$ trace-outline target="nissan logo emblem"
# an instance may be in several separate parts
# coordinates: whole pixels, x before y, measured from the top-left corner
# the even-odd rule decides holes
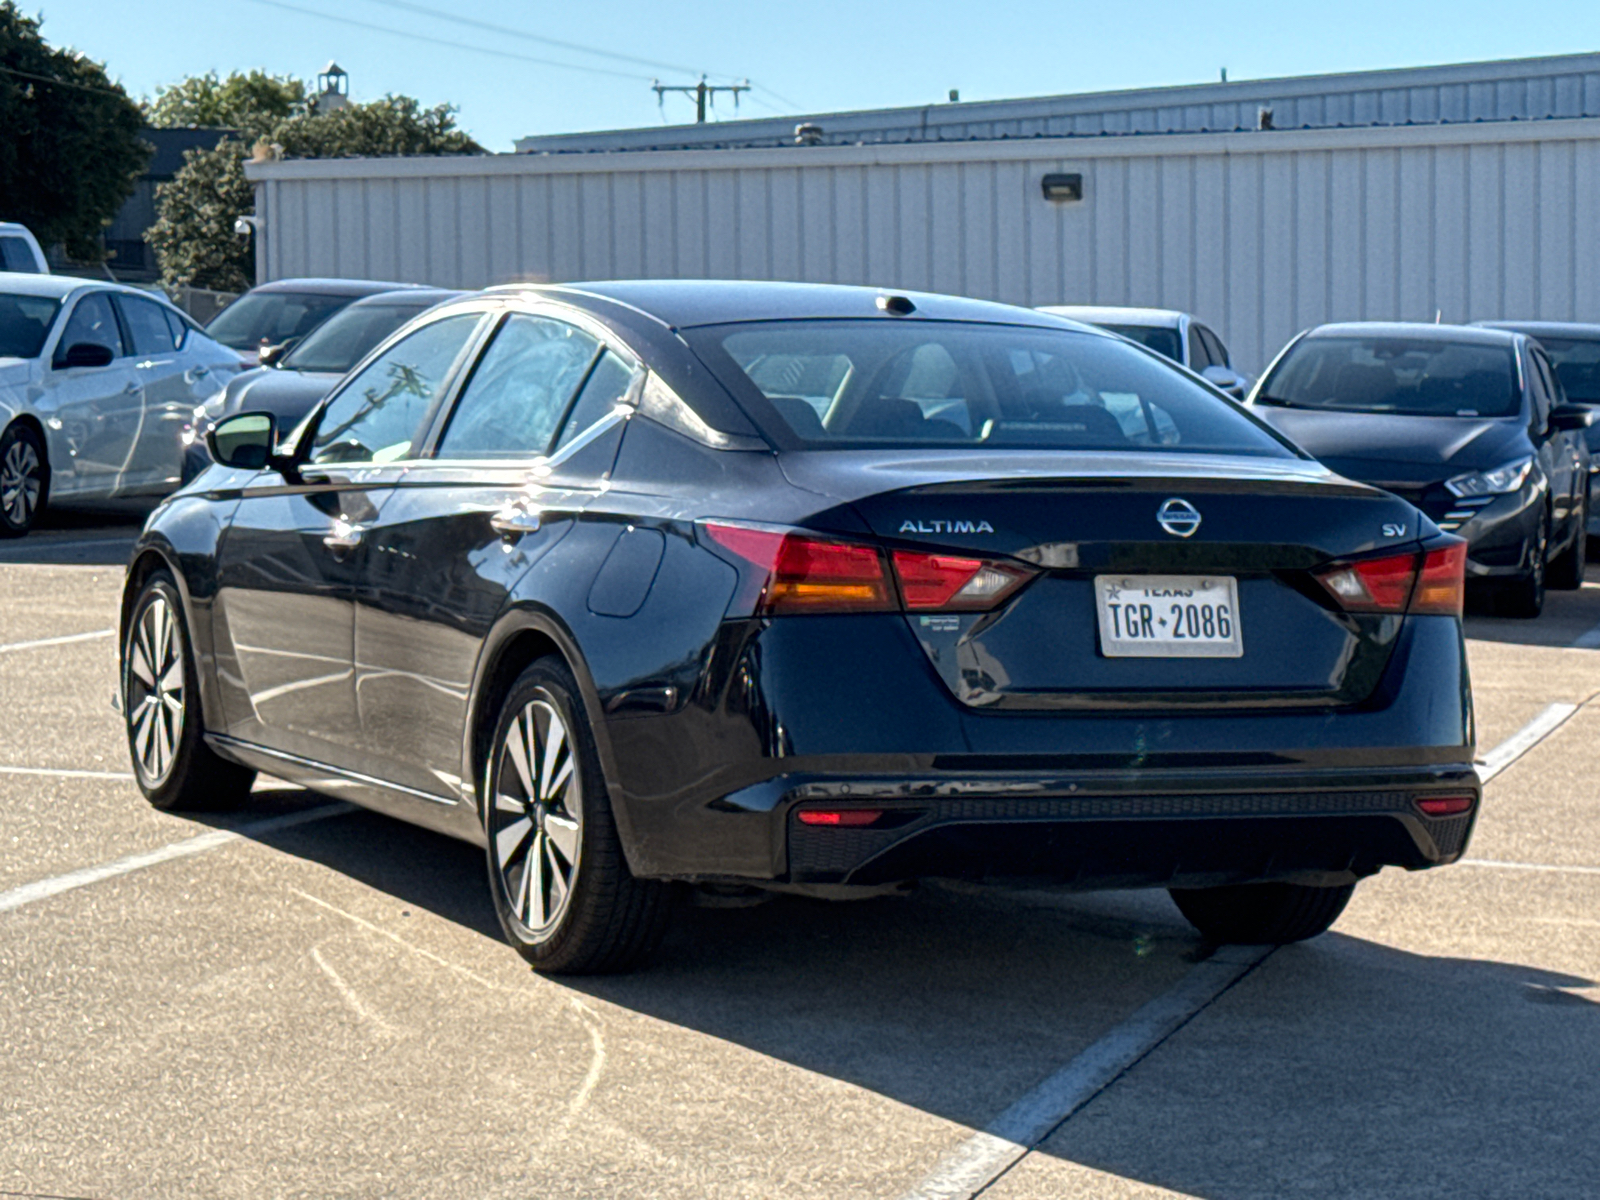
[[[1169,498],[1162,503],[1155,518],[1166,532],[1177,537],[1187,538],[1193,535],[1199,528],[1202,520],[1201,515],[1195,507],[1187,501],[1179,498]]]

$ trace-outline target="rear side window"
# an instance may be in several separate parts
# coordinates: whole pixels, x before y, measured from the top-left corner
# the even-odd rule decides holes
[[[133,343],[133,354],[151,354],[172,353],[176,348],[172,328],[162,307],[152,301],[132,296],[118,296],[116,300]]]
[[[309,460],[314,463],[386,463],[409,457],[452,374],[452,369],[478,324],[481,314],[469,313],[445,317],[424,326],[384,351],[339,391],[319,420]]]
[[[437,458],[534,458],[547,452],[567,404],[601,347],[597,339],[564,322],[515,312],[507,317],[477,364],[438,444]]]
[[[0,237],[0,268],[7,272],[28,273],[40,273],[39,265],[31,246],[25,239],[13,236]]]
[[[111,349],[114,357],[122,357],[126,353],[109,295],[105,293],[91,293],[78,301],[66,325],[57,347],[57,356],[64,356],[67,349],[76,344],[89,343],[106,346]]]
[[[818,448],[852,448],[885,445],[1043,449],[1202,451],[1290,458],[1295,454],[1259,423],[1156,356],[1114,339],[1089,333],[1027,327],[923,321],[768,321],[692,331],[691,342],[743,392],[752,417],[774,429],[774,440]]]
[[[628,394],[638,370],[608,349],[601,357],[585,381],[563,425],[553,451],[558,451],[611,413]]]

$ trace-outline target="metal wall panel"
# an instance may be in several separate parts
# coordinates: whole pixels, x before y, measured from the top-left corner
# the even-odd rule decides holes
[[[307,275],[394,278],[461,288],[517,280],[715,277],[812,280],[946,291],[1016,303],[1134,304],[1189,309],[1217,327],[1244,369],[1256,371],[1299,329],[1328,320],[1526,317],[1600,321],[1600,119],[1570,121],[1038,142],[560,156],[491,156],[450,159],[297,161],[252,166],[262,220],[262,279]],[[1063,169],[1084,175],[1085,199],[1064,205],[1042,199],[1040,178]]]

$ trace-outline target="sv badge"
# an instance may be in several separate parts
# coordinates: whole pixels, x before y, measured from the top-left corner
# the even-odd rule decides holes
[[[1382,533],[1385,538],[1396,538],[1404,536],[1406,527],[1404,524],[1390,523],[1385,523],[1382,527]]]

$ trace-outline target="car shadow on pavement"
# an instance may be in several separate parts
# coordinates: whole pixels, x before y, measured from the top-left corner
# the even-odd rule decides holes
[[[1572,647],[1588,634],[1594,634],[1594,644],[1583,648],[1600,649],[1600,608],[1600,564],[1588,568],[1584,588],[1568,591],[1548,590],[1541,617],[1531,619],[1502,617],[1494,615],[1485,597],[1469,588],[1464,627],[1467,639],[1513,644],[1565,648]]]
[[[124,566],[147,518],[160,501],[151,497],[82,506],[49,506],[40,517],[38,524],[30,533],[20,538],[0,540],[0,565],[21,564]]]
[[[1050,1176],[1072,1163],[1190,1195],[1212,1197],[1586,1194],[1600,1171],[1600,1005],[1578,990],[1596,986],[1587,979],[1511,963],[1419,955],[1337,932],[1281,950],[1057,1132],[998,1196],[1060,1195],[1087,1185]],[[1209,953],[1160,892],[1075,895],[1044,890],[929,884],[906,896],[842,904],[783,897],[747,909],[684,906],[654,963],[629,975],[552,980],[556,985],[976,1129],[1162,991]],[[499,942],[479,849],[376,815],[359,813],[275,832],[260,839],[281,851],[311,860]],[[746,1087],[708,1065],[704,1089]]]

